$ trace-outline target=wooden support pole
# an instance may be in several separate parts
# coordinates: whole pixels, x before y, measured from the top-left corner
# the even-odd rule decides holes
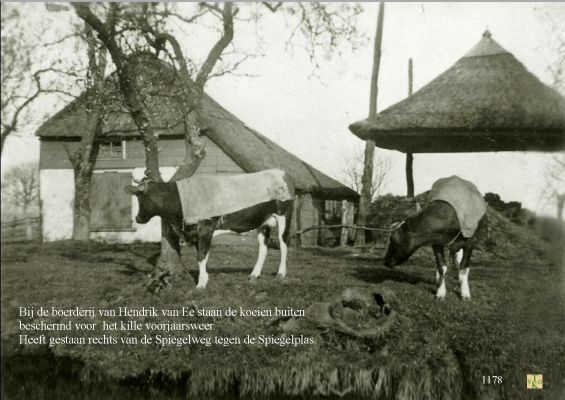
[[[412,198],[414,197],[414,190],[413,167],[413,153],[406,153],[406,170],[407,192],[407,197]],[[413,93],[413,61],[410,57],[408,64],[408,97]]]
[[[359,206],[358,225],[365,225],[367,220],[368,214],[372,199],[373,160],[374,156],[375,142],[369,139],[366,140],[364,158],[364,167],[362,179],[362,187]],[[369,114],[368,118],[370,121],[375,119],[377,114],[378,81],[380,65],[384,15],[384,2],[380,2],[374,45],[374,55],[371,79],[370,94]],[[356,235],[355,244],[360,247],[365,244],[365,234],[362,232]]]
[[[345,227],[342,227],[341,234],[340,242],[341,246],[347,246],[349,237],[351,236],[350,233],[351,229],[347,227],[353,225],[354,221],[354,204],[346,200],[342,200],[342,224]]]

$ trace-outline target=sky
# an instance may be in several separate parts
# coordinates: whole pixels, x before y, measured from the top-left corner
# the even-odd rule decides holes
[[[300,40],[288,43],[292,25],[292,19],[268,14],[259,25],[251,23],[236,25],[236,39],[240,47],[258,49],[263,55],[245,62],[236,74],[212,79],[206,89],[209,94],[248,125],[262,133],[325,173],[339,180],[344,181],[344,161],[362,149],[364,143],[348,131],[348,124],[367,117],[370,78],[377,11],[377,3],[363,3],[364,12],[358,18],[358,29],[367,39],[355,52],[345,45],[340,47],[340,54],[326,54],[319,60],[320,68],[314,68]],[[386,3],[379,84],[378,107],[379,111],[405,98],[407,94],[407,64],[410,57],[414,59],[414,87],[415,91],[446,70],[478,42],[487,27],[498,43],[513,54],[531,72],[549,85],[552,79],[546,67],[558,57],[548,39],[552,24],[550,20],[565,22],[565,3],[458,3],[396,2]],[[416,193],[428,190],[433,182],[439,178],[455,174],[474,182],[482,192],[496,192],[506,201],[521,201],[525,207],[542,214],[554,214],[553,208],[543,198],[547,164],[552,154],[516,152],[414,155],[414,176]],[[38,159],[38,140],[31,135],[38,125],[39,121],[8,141],[2,159],[2,169],[21,162]],[[390,160],[391,168],[384,191],[396,194],[406,194],[404,169],[405,155],[399,152],[377,149],[376,157]],[[215,38],[209,31],[205,36],[189,35],[182,42],[187,54],[191,51],[205,53]],[[29,14],[30,22],[45,15],[45,7],[37,3],[37,9]],[[44,100],[38,107],[53,113],[53,100]],[[53,30],[62,29],[65,19],[63,15],[54,20]]]

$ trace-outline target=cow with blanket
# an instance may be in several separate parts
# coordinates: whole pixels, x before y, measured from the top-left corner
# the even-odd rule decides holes
[[[137,186],[130,185],[125,187],[125,191],[137,197],[139,205],[139,211],[135,221],[146,224],[153,216],[159,216],[184,238],[186,242],[196,246],[199,274],[197,288],[204,289],[209,281],[206,266],[213,234],[215,230],[229,230],[240,233],[256,229],[259,243],[259,255],[250,277],[253,281],[259,277],[267,254],[267,244],[271,229],[277,226],[281,255],[277,277],[284,278],[287,272],[286,262],[289,237],[289,227],[293,208],[294,186],[287,173],[279,169],[272,169],[249,174],[197,176],[167,183],[145,180]]]
[[[437,180],[433,185],[429,195],[429,205],[413,216],[393,227],[384,261],[385,266],[390,267],[404,263],[419,247],[431,245],[436,259],[437,266],[436,279],[439,284],[436,297],[444,300],[446,293],[445,276],[447,269],[443,248],[448,247],[453,266],[459,269],[459,280],[461,287],[461,298],[470,299],[468,280],[471,256],[476,239],[476,231],[486,223],[486,203],[474,184],[455,176]]]

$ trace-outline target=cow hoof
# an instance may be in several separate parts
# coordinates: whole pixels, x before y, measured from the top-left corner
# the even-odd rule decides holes
[[[286,275],[280,274],[282,273],[277,273],[276,278],[277,280],[284,281],[286,279]]]
[[[256,283],[258,279],[258,276],[250,275],[249,278],[250,283]]]
[[[440,296],[436,295],[436,300],[445,301],[445,296]]]
[[[206,285],[200,285],[200,284],[196,286],[196,288],[197,290],[202,291],[206,289]]]
[[[462,300],[465,301],[470,301],[471,299],[471,297],[469,296],[462,296]]]

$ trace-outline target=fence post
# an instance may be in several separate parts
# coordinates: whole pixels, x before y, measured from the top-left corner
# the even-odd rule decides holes
[[[353,225],[354,219],[354,204],[346,200],[342,200],[342,225]],[[341,246],[347,246],[348,242],[348,239],[350,235],[350,228],[343,227],[341,233],[340,242]]]

